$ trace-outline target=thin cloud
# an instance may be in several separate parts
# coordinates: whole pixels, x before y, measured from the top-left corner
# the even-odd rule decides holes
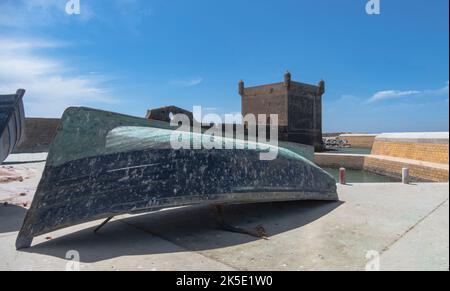
[[[369,102],[374,102],[379,101],[385,99],[397,98],[402,97],[413,96],[417,95],[421,93],[421,91],[412,91],[414,90],[407,91],[391,90],[388,90],[384,91],[380,91],[376,93],[370,98]]]
[[[30,40],[0,39],[0,44],[8,44],[0,50],[0,94],[6,94],[14,92],[19,88],[27,89],[27,93],[24,100],[27,115],[31,116],[54,117],[59,117],[67,107],[103,103],[114,103],[117,101],[110,97],[111,93],[104,85],[108,78],[101,75],[93,75],[74,74],[76,68],[72,67],[62,60],[48,57],[41,55],[43,48],[54,48],[59,47],[56,42],[41,40]]]
[[[186,79],[182,80],[180,79],[171,81],[170,84],[177,86],[184,87],[191,87],[199,85],[203,82],[203,78],[199,77],[198,78]]]
[[[0,0],[0,10],[3,14],[0,18],[0,27],[16,28],[33,27],[39,26],[42,27],[53,25],[57,23],[62,23],[74,20],[84,22],[91,20],[94,16],[93,11],[88,1],[81,1],[81,14],[74,17],[65,12],[67,1],[61,0]]]
[[[40,39],[35,39],[29,38],[31,39],[11,38],[0,38],[0,52],[3,51],[3,53],[10,52],[16,50],[33,50],[40,49],[57,48],[61,48],[67,46],[67,43],[61,42],[52,41]]]
[[[152,16],[153,12],[150,1],[142,0],[122,0],[100,1],[94,1],[80,0],[80,14],[74,15],[67,14],[66,7],[68,0],[0,0],[0,10],[3,14],[0,18],[0,28],[15,29],[31,29],[63,25],[84,24],[90,22],[96,22],[96,25],[105,25],[116,30],[125,30],[135,36],[141,35],[141,30],[149,28],[144,25],[144,21]],[[107,4],[102,2],[108,2]]]
[[[396,90],[392,90],[380,91],[374,94],[367,102],[372,103],[384,100],[391,99],[407,97],[422,96],[430,96],[449,95],[449,81],[446,86],[442,88],[431,90],[408,90],[404,91]]]

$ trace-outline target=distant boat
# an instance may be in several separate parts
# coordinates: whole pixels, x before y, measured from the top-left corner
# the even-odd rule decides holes
[[[275,160],[261,160],[260,155],[267,145],[251,143],[252,148],[246,140],[235,140],[236,144],[243,145],[242,149],[174,149],[171,145],[171,136],[175,129],[167,123],[86,108],[68,108],[64,114],[55,138],[51,146],[43,175],[16,242],[17,249],[31,247],[33,238],[56,230],[99,219],[130,213],[149,212],[172,207],[203,204],[217,206],[224,204],[232,204],[308,200],[338,200],[334,178],[303,156],[301,147],[271,147],[279,152]],[[192,141],[211,139],[207,134],[184,132]]]
[[[23,102],[23,97],[26,91],[20,88],[15,94],[7,95],[0,95],[0,163],[4,162],[8,155],[12,153],[16,145],[18,144],[22,137],[24,132],[25,116]]]

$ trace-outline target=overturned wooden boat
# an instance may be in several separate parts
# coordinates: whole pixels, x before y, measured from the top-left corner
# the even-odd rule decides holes
[[[24,132],[25,116],[23,102],[23,97],[26,91],[20,88],[15,94],[7,95],[0,95],[0,164],[4,162],[10,153],[11,154],[16,146],[20,141]]]
[[[303,200],[338,200],[334,178],[294,150],[280,147],[277,158],[269,161],[260,160],[260,153],[265,147],[226,150],[212,149],[173,149],[169,140],[174,128],[167,123],[85,108],[69,108],[65,112],[48,156],[46,167],[31,206],[27,214],[16,242],[17,249],[29,247],[34,237],[67,227],[99,219],[107,218],[123,214],[148,212],[171,207],[201,204],[214,205]],[[189,132],[191,140],[202,138],[206,135]]]

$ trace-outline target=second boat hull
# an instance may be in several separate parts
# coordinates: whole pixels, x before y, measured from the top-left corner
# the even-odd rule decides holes
[[[0,164],[12,153],[14,149],[23,137],[24,130],[25,116],[23,102],[22,100],[26,90],[18,90],[16,94],[10,95],[4,95],[0,96]]]

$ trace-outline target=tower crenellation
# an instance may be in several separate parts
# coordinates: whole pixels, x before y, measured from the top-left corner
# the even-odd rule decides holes
[[[279,125],[279,136],[280,140],[300,143],[314,146],[318,150],[322,149],[322,96],[325,92],[325,81],[321,80],[317,85],[311,85],[293,81],[291,73],[288,70],[284,75],[283,82],[279,83],[249,87],[244,87],[244,81],[239,81],[239,93],[242,98],[242,115],[252,114],[256,115],[261,114],[277,114]]]

